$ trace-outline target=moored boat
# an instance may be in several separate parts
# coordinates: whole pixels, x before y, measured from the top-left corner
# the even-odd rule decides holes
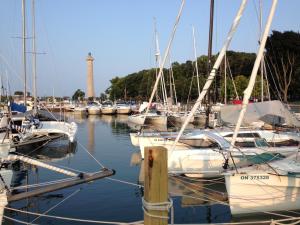
[[[132,110],[131,111],[131,106],[125,103],[117,103],[116,106],[116,110],[117,114],[130,114]]]
[[[226,187],[232,215],[254,213],[268,211],[278,211],[295,210],[300,208],[300,163],[296,159],[298,158],[292,159],[288,158],[269,163],[269,165],[257,165],[230,171],[224,172]]]
[[[107,115],[111,115],[116,113],[116,107],[111,103],[113,102],[107,101],[103,103],[101,109],[101,113]]]

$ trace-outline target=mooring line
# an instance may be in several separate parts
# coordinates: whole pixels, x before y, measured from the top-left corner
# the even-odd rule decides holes
[[[103,164],[98,161],[86,148],[86,147],[82,145],[78,140],[77,143],[92,157],[102,168],[106,168]]]
[[[55,205],[53,206],[43,213],[43,215],[45,215],[52,210],[67,200],[76,194],[80,191],[82,190],[80,189],[79,189],[75,191],[71,194]],[[32,223],[41,217],[42,216],[39,216],[37,217],[30,222]]]

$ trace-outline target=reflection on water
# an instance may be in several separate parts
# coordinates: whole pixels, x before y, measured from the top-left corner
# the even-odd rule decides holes
[[[87,147],[90,153],[93,153],[95,146],[95,119],[92,117],[90,117],[87,123],[88,129],[88,145]]]
[[[191,222],[199,222],[199,217],[202,223],[211,223],[230,222],[231,218],[230,211],[226,194],[226,189],[223,178],[207,180],[184,177],[185,176],[169,176],[168,185],[169,193],[172,198],[174,202],[175,216],[175,221],[179,216],[179,221],[184,223]],[[144,161],[140,161],[140,170],[138,178],[138,183],[142,185],[144,184]],[[135,152],[132,155],[132,162],[138,163],[139,159]]]
[[[82,171],[99,171],[99,165],[85,152],[85,148],[106,167],[116,170],[116,175],[112,178],[136,184],[144,182],[143,162],[138,149],[131,144],[129,134],[134,129],[127,123],[128,117],[124,115],[113,116],[107,115],[98,116],[78,117],[71,114],[68,119],[78,122],[77,144],[69,146],[67,140],[58,140],[35,152],[32,156],[62,167],[72,168]],[[57,191],[26,200],[10,203],[10,207],[43,213],[52,207],[58,204],[60,205],[51,210],[50,214],[55,215],[96,220],[129,222],[143,220],[143,214],[141,200],[142,191],[134,185],[125,184],[106,179],[102,179],[94,182]],[[186,177],[172,176],[169,179],[169,192],[174,201],[175,223],[208,223],[231,222],[231,217],[225,190],[224,180],[220,179],[209,180],[191,179]],[[50,181],[66,177],[47,170],[26,165],[20,165],[15,172],[14,186]],[[6,215],[30,223],[35,217],[22,214],[17,214],[5,210]],[[45,218],[40,218],[33,223],[42,224],[70,224],[70,222]],[[79,189],[79,193],[60,204],[58,203]]]

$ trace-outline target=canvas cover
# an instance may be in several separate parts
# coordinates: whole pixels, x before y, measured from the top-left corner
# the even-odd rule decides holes
[[[271,125],[278,125],[282,126],[284,125],[292,127],[300,127],[300,122],[288,109],[281,101],[276,100],[272,101],[268,101],[255,103],[249,103],[247,109],[242,125],[245,126],[249,126],[253,125],[253,123],[261,121]],[[222,124],[236,124],[242,105],[225,105],[221,107],[221,113],[220,113]]]

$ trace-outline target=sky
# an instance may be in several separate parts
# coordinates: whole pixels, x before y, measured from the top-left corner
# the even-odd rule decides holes
[[[141,70],[155,67],[155,60],[154,17],[156,21],[161,53],[163,56],[182,0],[58,0],[36,0],[36,42],[37,52],[42,53],[37,55],[37,88],[38,96],[70,96],[72,96],[78,88],[86,92],[86,57],[90,51],[94,59],[94,82],[96,97],[110,86],[110,80],[116,76],[121,77]],[[0,74],[3,85],[9,89],[12,94],[17,90],[23,90],[24,83],[22,61],[22,39],[20,39],[22,32],[21,0],[0,0]],[[171,50],[171,61],[183,63],[187,60],[193,60],[194,56],[192,30],[193,25],[195,29],[196,47],[197,56],[207,54],[209,22],[209,0],[187,0],[185,4]],[[259,26],[258,12],[259,0],[248,0],[247,7],[229,49],[235,51],[256,52],[258,48]],[[215,0],[213,47],[214,54],[220,50],[242,0]],[[282,31],[291,30],[299,32],[300,28],[300,0],[279,0],[271,29]],[[30,92],[32,89],[32,64],[31,60],[32,32],[31,0],[26,0],[27,58],[27,80]],[[263,23],[265,22],[271,5],[271,0],[262,0]]]

